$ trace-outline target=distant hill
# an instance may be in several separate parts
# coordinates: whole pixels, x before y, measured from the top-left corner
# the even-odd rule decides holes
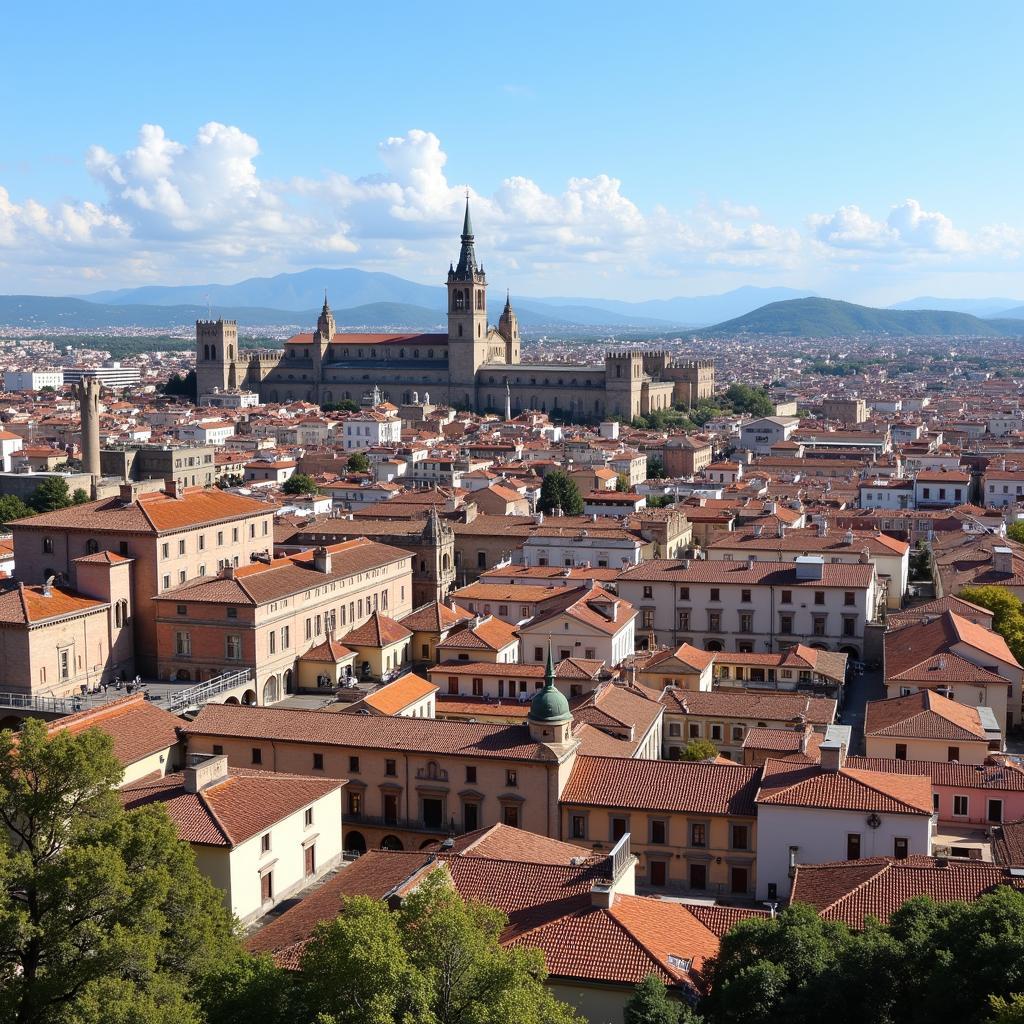
[[[155,285],[97,292],[75,297],[97,303],[119,305],[210,306],[215,313],[221,308],[255,307],[297,312],[320,308],[326,288],[332,307],[345,308],[387,302],[445,311],[445,290],[440,281],[435,285],[420,284],[386,273],[368,272],[352,268],[336,269],[321,268],[247,279],[236,284],[203,284],[180,286]],[[780,287],[742,287],[722,294],[635,302],[601,298],[512,296],[517,313],[523,308],[548,323],[572,323],[589,326],[634,326],[639,327],[702,326],[743,314],[769,302],[805,296],[810,292]]]
[[[891,305],[889,309],[952,311],[966,313],[982,318],[1011,315],[1008,311],[1023,304],[1021,299],[994,298],[979,298],[951,299],[925,296],[902,301]]]
[[[1019,305],[1011,308],[1002,309],[992,316],[995,318],[1015,320],[1024,319],[1024,305]]]
[[[772,303],[744,315],[713,326],[701,332],[706,335],[739,334],[787,335],[797,337],[834,337],[867,333],[903,336],[960,336],[987,337],[1016,334],[1015,330],[1005,322],[987,321],[968,314],[937,310],[889,310],[872,308],[836,300],[817,298],[805,298]],[[1019,333],[1024,334],[1024,324]]]

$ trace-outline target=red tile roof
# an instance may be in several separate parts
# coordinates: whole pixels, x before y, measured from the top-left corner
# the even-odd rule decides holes
[[[0,623],[23,625],[40,622],[85,612],[97,611],[109,607],[107,602],[88,597],[71,590],[51,585],[48,594],[43,586],[19,584],[0,593]]]
[[[351,647],[364,646],[382,648],[389,645],[400,643],[413,634],[402,624],[378,611],[374,611],[366,622],[348,632],[343,638],[345,644]]]
[[[411,672],[398,679],[381,687],[364,698],[362,703],[371,707],[385,715],[396,715],[409,706],[437,691],[438,687],[434,684]]]
[[[864,728],[866,736],[944,740],[981,741],[986,740],[986,732],[976,708],[967,706],[943,696],[931,690],[923,689],[906,696],[867,702]]]

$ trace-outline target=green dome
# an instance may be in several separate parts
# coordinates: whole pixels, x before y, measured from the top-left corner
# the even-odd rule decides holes
[[[549,684],[535,694],[531,702],[529,714],[529,719],[534,722],[543,723],[559,723],[572,719],[569,704],[565,696],[553,686]]]

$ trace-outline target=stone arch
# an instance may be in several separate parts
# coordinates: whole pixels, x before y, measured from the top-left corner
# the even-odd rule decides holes
[[[422,842],[419,847],[419,850],[425,850],[435,845],[437,841],[434,839],[427,839]]]
[[[345,835],[345,847],[346,851],[360,855],[367,852],[367,844],[363,835],[358,831],[348,831]]]
[[[7,730],[11,730],[16,731],[20,729],[23,720],[17,716],[13,715],[8,715],[1,719],[0,720],[0,731]]]
[[[384,837],[381,841],[380,848],[384,850],[400,851],[404,851],[404,846],[401,840],[396,836],[392,834]]]
[[[845,645],[839,648],[839,653],[846,654],[851,659],[859,659],[860,655],[858,649],[852,645]]]
[[[450,558],[447,552],[442,554],[442,568],[445,572],[449,571],[450,567]]]
[[[248,706],[252,706],[256,705],[256,692],[252,689],[247,689],[243,694],[241,704]]]
[[[231,696],[226,699],[224,703],[228,705],[233,705],[238,706],[240,702],[236,696]]]
[[[277,675],[271,675],[266,681],[263,688],[263,694],[262,705],[268,705],[277,701],[280,697],[279,686],[279,681]]]
[[[291,669],[287,669],[284,673],[284,691],[286,694],[290,694],[294,692],[294,681],[293,672]]]
[[[86,553],[90,555],[98,553],[99,549],[99,543],[93,538],[89,538],[86,543]]]
[[[191,675],[189,669],[179,668],[175,674],[177,681],[191,681]]]
[[[705,650],[709,652],[719,652],[723,651],[723,645],[721,641],[717,640],[710,640],[705,643]]]

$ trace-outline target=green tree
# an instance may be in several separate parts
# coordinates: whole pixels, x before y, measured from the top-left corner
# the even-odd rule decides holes
[[[734,411],[749,414],[753,416],[766,416],[773,415],[775,407],[774,403],[768,393],[763,389],[750,387],[736,382],[726,390],[724,397],[730,404]]]
[[[988,1024],[1024,1024],[1024,994],[1014,994],[1007,998],[996,996],[990,997],[990,1003],[993,1014]]]
[[[37,486],[29,497],[28,504],[38,513],[47,512],[69,507],[72,503],[68,481],[58,476],[49,477]]]
[[[34,511],[15,495],[0,495],[0,527],[5,527],[13,520],[30,516]]]
[[[665,466],[662,458],[658,456],[649,456],[647,463],[647,479],[664,479],[666,476]]]
[[[714,758],[718,756],[718,749],[710,740],[699,739],[691,739],[683,750],[680,756],[680,760],[689,761],[702,761]]]
[[[71,501],[73,505],[79,505],[88,502],[90,499],[89,494],[82,488],[76,488],[71,497]]]
[[[623,1017],[624,1024],[682,1024],[693,1019],[687,1006],[669,998],[665,982],[651,973],[636,988],[625,1005]]]
[[[315,479],[310,475],[303,473],[295,473],[282,484],[282,491],[287,494],[294,495],[298,495],[313,494],[317,492],[317,485]]]
[[[1024,658],[1024,606],[1020,600],[1004,587],[996,585],[987,585],[963,588],[958,595],[963,599],[986,608],[993,612],[993,629],[1005,639],[1008,646],[1019,662]]]
[[[364,452],[356,452],[349,456],[348,463],[348,469],[353,472],[357,472],[364,473],[370,471],[370,463],[368,458]]]
[[[20,733],[0,732],[0,950],[0,1019],[21,1024],[75,1024],[81,1021],[200,1024],[205,1014],[191,993],[243,956],[219,894],[197,871],[193,853],[162,809],[150,808],[124,813],[116,789],[124,770],[113,755],[111,737],[97,730],[48,736],[44,723],[28,719]]]
[[[340,917],[319,926],[301,961],[308,1017],[338,1024],[392,1024],[398,1022],[441,1024],[576,1024],[581,1020],[572,1009],[556,1000],[543,985],[546,974],[541,951],[520,947],[504,948],[498,940],[508,918],[495,909],[460,898],[444,871],[438,869],[407,899],[399,912],[390,911],[381,901],[362,896],[348,900]]]
[[[628,492],[630,488],[629,480],[625,474],[619,473],[616,477],[616,484],[615,488],[616,492]]]
[[[183,376],[178,373],[173,374],[160,388],[162,393],[169,396],[175,396],[187,398],[194,403],[198,401],[197,388],[197,377],[195,369],[189,371]]]
[[[583,510],[583,501],[577,484],[567,473],[561,470],[555,470],[547,475],[544,479],[538,504],[538,510],[545,513],[553,511],[556,507],[561,509],[565,515],[573,516],[580,515]]]
[[[1007,527],[1007,536],[1011,539],[1019,543],[1024,543],[1024,520],[1019,520],[1014,522]]]

